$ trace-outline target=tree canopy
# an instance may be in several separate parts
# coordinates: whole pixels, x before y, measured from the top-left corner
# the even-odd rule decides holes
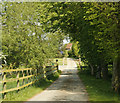
[[[87,62],[88,60],[88,64],[91,68],[91,74],[96,75],[97,78],[102,78],[106,79],[108,71],[108,67],[107,66],[111,63],[113,63],[112,86],[114,90],[120,93],[120,34],[119,36],[120,28],[119,20],[120,18],[120,2],[90,2],[92,3],[84,2],[53,2],[49,3],[41,2],[37,3],[13,2],[5,2],[3,5],[2,19],[3,33],[2,31],[3,37],[2,39],[3,43],[2,47],[3,49],[3,53],[7,55],[7,60],[8,64],[12,63],[16,63],[16,67],[17,66],[24,63],[28,66],[37,67],[44,64],[48,58],[55,57],[64,38],[64,34],[68,35],[72,38],[71,41],[77,42],[79,46],[79,51],[75,45],[74,52],[77,57],[78,53],[83,58],[84,56]]]
[[[45,9],[41,18],[42,22],[40,23],[43,24],[43,28],[47,31],[56,31],[58,27],[59,28],[67,34],[69,34],[73,41],[78,41],[80,46],[80,55],[85,57],[88,62],[88,63],[92,68],[95,73],[100,79],[102,71],[103,78],[106,78],[107,72],[108,70],[107,65],[108,65],[113,62],[113,88],[118,92],[120,92],[120,67],[119,63],[120,47],[120,37],[119,33],[120,31],[119,26],[120,28],[119,22],[118,24],[120,18],[119,14],[120,10],[119,7],[120,3],[118,2],[105,3],[99,2],[93,2],[89,3],[83,2],[84,3],[76,2],[56,2],[54,3],[44,3]]]
[[[15,66],[18,67],[20,65],[24,65],[24,63],[26,67],[32,67],[36,68],[41,66],[46,63],[49,58],[57,57],[56,56],[56,55],[59,49],[61,43],[64,38],[64,35],[59,29],[55,32],[46,32],[42,29],[40,21],[40,15],[39,8],[41,4],[42,3],[33,3],[27,2],[29,3],[21,2],[23,3],[13,2],[6,2],[3,4],[2,21],[2,50],[4,55],[7,55],[6,59],[8,64],[12,63],[13,65],[15,62]]]

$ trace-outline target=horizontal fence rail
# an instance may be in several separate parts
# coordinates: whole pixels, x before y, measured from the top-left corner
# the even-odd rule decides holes
[[[53,63],[55,64],[51,66],[45,66],[38,69],[29,68],[21,69],[16,69],[2,70],[0,71],[2,78],[2,80],[0,82],[0,86],[2,86],[2,90],[0,92],[1,93],[3,94],[3,98],[5,98],[7,92],[15,91],[16,90],[18,91],[23,88],[27,87],[31,85],[42,78],[46,78],[46,76],[56,72],[58,70],[57,66],[58,68],[58,64],[57,63]]]

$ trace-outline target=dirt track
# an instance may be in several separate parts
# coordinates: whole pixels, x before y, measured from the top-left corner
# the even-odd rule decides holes
[[[54,82],[51,86],[39,94],[28,100],[29,101],[88,101],[88,97],[83,85],[77,74],[77,68],[76,64],[72,59],[68,58],[67,61],[67,66],[60,66],[60,70],[62,70],[62,74],[60,75],[59,79]]]

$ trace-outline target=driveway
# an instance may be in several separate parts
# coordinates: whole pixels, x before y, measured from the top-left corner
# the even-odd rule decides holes
[[[39,94],[38,94],[27,101],[88,101],[88,96],[84,87],[84,86],[79,78],[77,74],[77,66],[75,62],[70,58],[67,58],[67,63],[66,67],[65,65],[59,67],[59,68],[62,72],[58,80],[57,80],[49,87],[45,90]]]

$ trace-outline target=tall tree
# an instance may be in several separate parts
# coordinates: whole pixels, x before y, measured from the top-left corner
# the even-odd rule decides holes
[[[16,63],[16,67],[17,67],[22,64],[25,64],[27,68],[28,67],[31,67],[38,68],[44,64],[45,64],[48,58],[55,57],[56,52],[59,50],[59,46],[60,42],[63,38],[63,34],[59,29],[57,32],[53,33],[46,33],[41,27],[40,21],[40,17],[41,13],[40,14],[39,10],[42,5],[42,3],[20,2],[6,2],[3,4],[2,19],[2,27],[3,25],[2,32],[2,44],[3,54],[8,55],[7,58],[7,62],[8,64],[12,63],[12,64]]]
[[[120,74],[119,69],[120,71],[119,62],[120,43],[119,38],[120,38],[119,31],[119,22],[118,24],[119,18],[119,3],[96,3],[98,2],[90,3],[85,3],[87,2],[82,3],[78,3],[76,2],[72,3],[64,2],[66,3],[60,2],[62,3],[54,3],[44,4],[46,7],[48,11],[46,11],[42,14],[44,15],[41,23],[46,24],[42,26],[47,30],[54,31],[59,27],[67,34],[71,36],[73,40],[75,40],[79,41],[79,44],[81,49],[80,50],[85,57],[88,61],[89,65],[92,67],[91,71],[96,71],[98,77],[102,76],[101,75],[101,70],[104,78],[106,78],[107,72],[107,66],[109,62],[114,61],[113,76],[113,80],[112,85],[113,83],[113,88],[118,92],[120,92],[120,82],[119,77],[120,79]],[[48,25],[47,27],[45,26]],[[115,62],[114,60],[115,57]]]

